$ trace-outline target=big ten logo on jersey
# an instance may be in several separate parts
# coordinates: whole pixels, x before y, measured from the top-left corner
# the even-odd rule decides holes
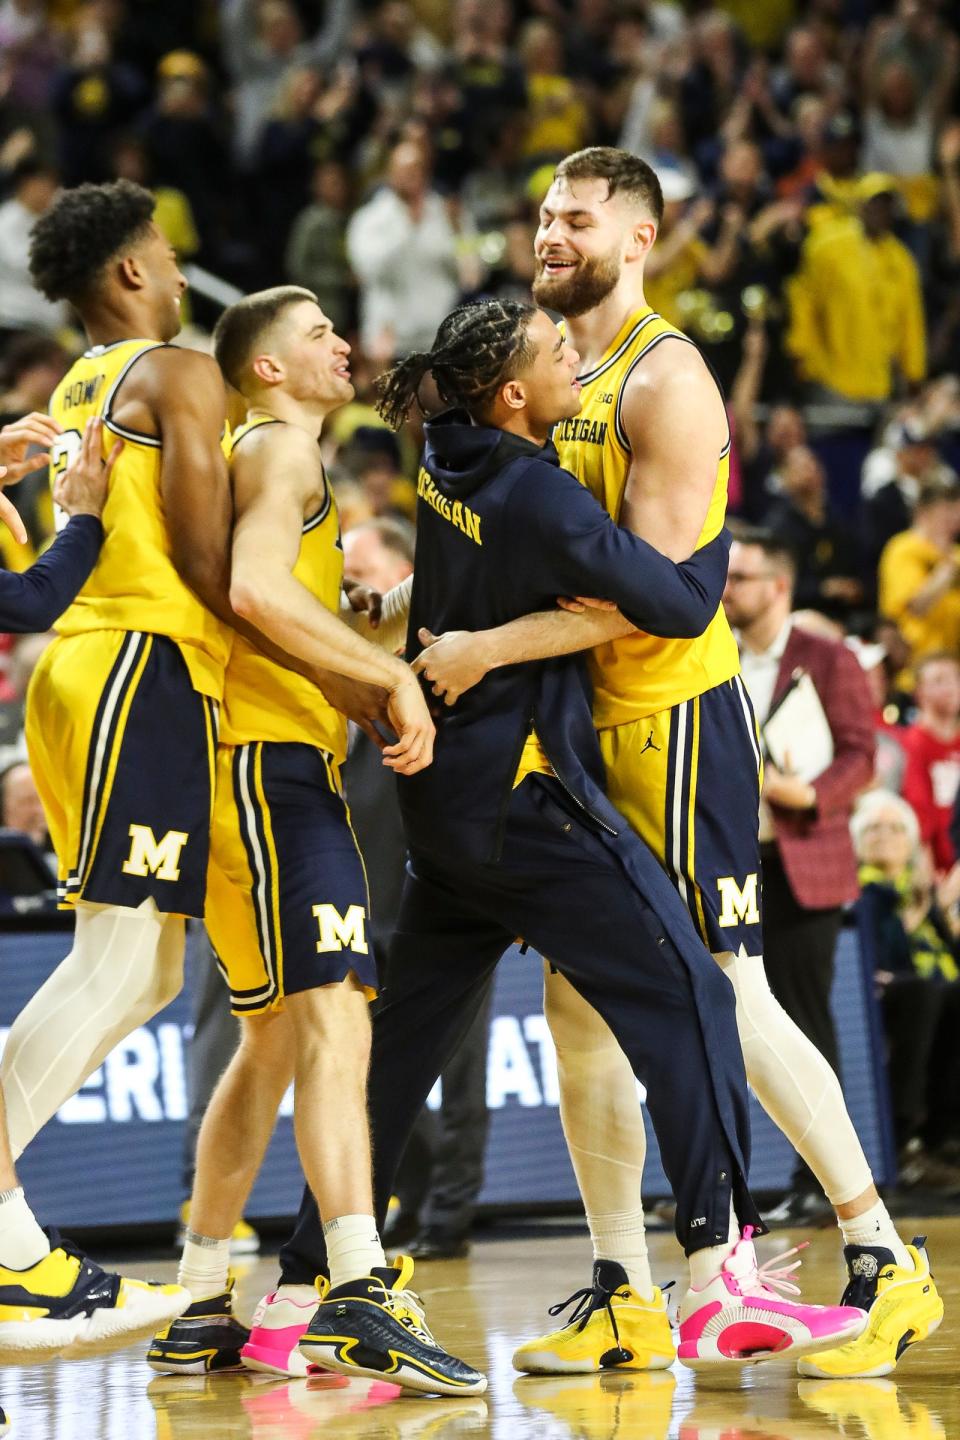
[[[721,899],[721,909],[718,921],[719,927],[731,927],[741,924],[757,924],[761,921],[758,900],[758,875],[755,871],[747,876],[742,887],[734,876],[718,877],[717,884]]]
[[[49,471],[51,487],[77,457],[81,449],[82,437],[80,430],[72,429],[60,434],[53,443],[50,450]],[[59,505],[54,505],[54,525],[58,532],[64,528],[70,517]]]
[[[368,954],[368,945],[365,934],[366,915],[363,907],[355,904],[348,907],[343,917],[334,905],[327,903],[312,906],[312,913],[318,922],[319,932],[316,948],[318,953],[328,953],[348,949],[357,954]]]
[[[188,839],[188,833],[173,830],[167,831],[158,842],[151,826],[131,824],[128,832],[131,839],[130,855],[121,868],[123,873],[143,877],[153,874],[158,880],[177,881],[180,877],[180,859],[182,850]]]

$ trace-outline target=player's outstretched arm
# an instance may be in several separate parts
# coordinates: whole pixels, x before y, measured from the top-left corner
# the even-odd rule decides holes
[[[233,458],[233,483],[236,514],[233,538],[230,600],[233,610],[285,651],[311,664],[387,690],[387,711],[400,739],[384,751],[386,762],[401,773],[412,774],[431,762],[434,728],[419,684],[407,665],[361,637],[322,604],[293,574],[300,548],[305,509],[312,499],[320,504],[325,482],[314,437],[293,426],[271,427],[269,434],[251,434]]]

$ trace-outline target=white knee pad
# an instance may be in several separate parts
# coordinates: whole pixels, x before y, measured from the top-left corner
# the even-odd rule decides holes
[[[873,1183],[870,1169],[847,1111],[839,1080],[825,1058],[782,1009],[769,988],[762,957],[726,952],[715,957],[734,986],[736,997],[736,1016],[748,1080],[759,1101],[816,1176],[833,1206],[848,1203]]]

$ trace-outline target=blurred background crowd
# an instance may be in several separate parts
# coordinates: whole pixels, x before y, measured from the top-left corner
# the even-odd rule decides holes
[[[621,144],[658,170],[667,207],[647,271],[649,304],[697,340],[723,383],[734,437],[730,510],[796,557],[794,605],[815,630],[850,648],[859,662],[876,750],[872,791],[852,805],[853,839],[882,990],[907,979],[929,1012],[929,1055],[897,1060],[897,1034],[888,1036],[898,1093],[914,1088],[896,1114],[903,1175],[960,1195],[960,1079],[955,1042],[960,990],[960,874],[954,813],[960,766],[960,6],[953,0],[262,0],[0,0],[0,423],[42,407],[83,342],[72,315],[34,292],[26,268],[30,228],[61,186],[126,176],[155,190],[157,217],[192,280],[185,343],[203,345],[223,303],[247,290],[287,281],[310,287],[352,346],[357,399],[332,418],[323,443],[346,534],[347,574],[385,589],[412,568],[417,436],[387,432],[373,410],[371,381],[393,358],[430,343],[438,322],[461,297],[528,295],[537,211],[559,157],[588,144]],[[46,637],[0,638],[0,820],[44,842],[43,819],[18,740],[24,688]],[[25,548],[0,535],[2,564],[23,569],[48,541],[53,518],[42,472],[13,492],[31,533]],[[941,1106],[932,1120],[925,1090],[930,1077]],[[389,857],[381,915],[391,915]]]

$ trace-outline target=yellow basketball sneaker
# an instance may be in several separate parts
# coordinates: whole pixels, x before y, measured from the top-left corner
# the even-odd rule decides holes
[[[856,1341],[798,1360],[799,1374],[810,1378],[832,1379],[885,1376],[893,1371],[902,1354],[911,1345],[925,1339],[938,1328],[945,1310],[931,1275],[923,1237],[917,1237],[906,1248],[913,1262],[913,1269],[896,1266],[892,1252],[884,1247],[846,1246],[844,1252],[850,1278],[841,1303],[868,1310],[868,1324]]]
[[[576,1305],[568,1322],[560,1329],[523,1344],[513,1355],[514,1368],[530,1374],[594,1373],[614,1369],[658,1370],[668,1368],[677,1357],[663,1293],[655,1287],[652,1299],[642,1299],[630,1285],[624,1268],[614,1261],[595,1260],[592,1286],[578,1291],[567,1300],[549,1308],[550,1315],[560,1315],[571,1303]]]
[[[6,1361],[12,1357],[59,1353],[66,1359],[80,1358],[125,1345],[180,1315],[189,1302],[189,1292],[181,1287],[136,1280],[102,1270],[70,1241],[49,1229],[51,1251],[33,1266],[20,1272],[0,1266],[0,1353]]]

